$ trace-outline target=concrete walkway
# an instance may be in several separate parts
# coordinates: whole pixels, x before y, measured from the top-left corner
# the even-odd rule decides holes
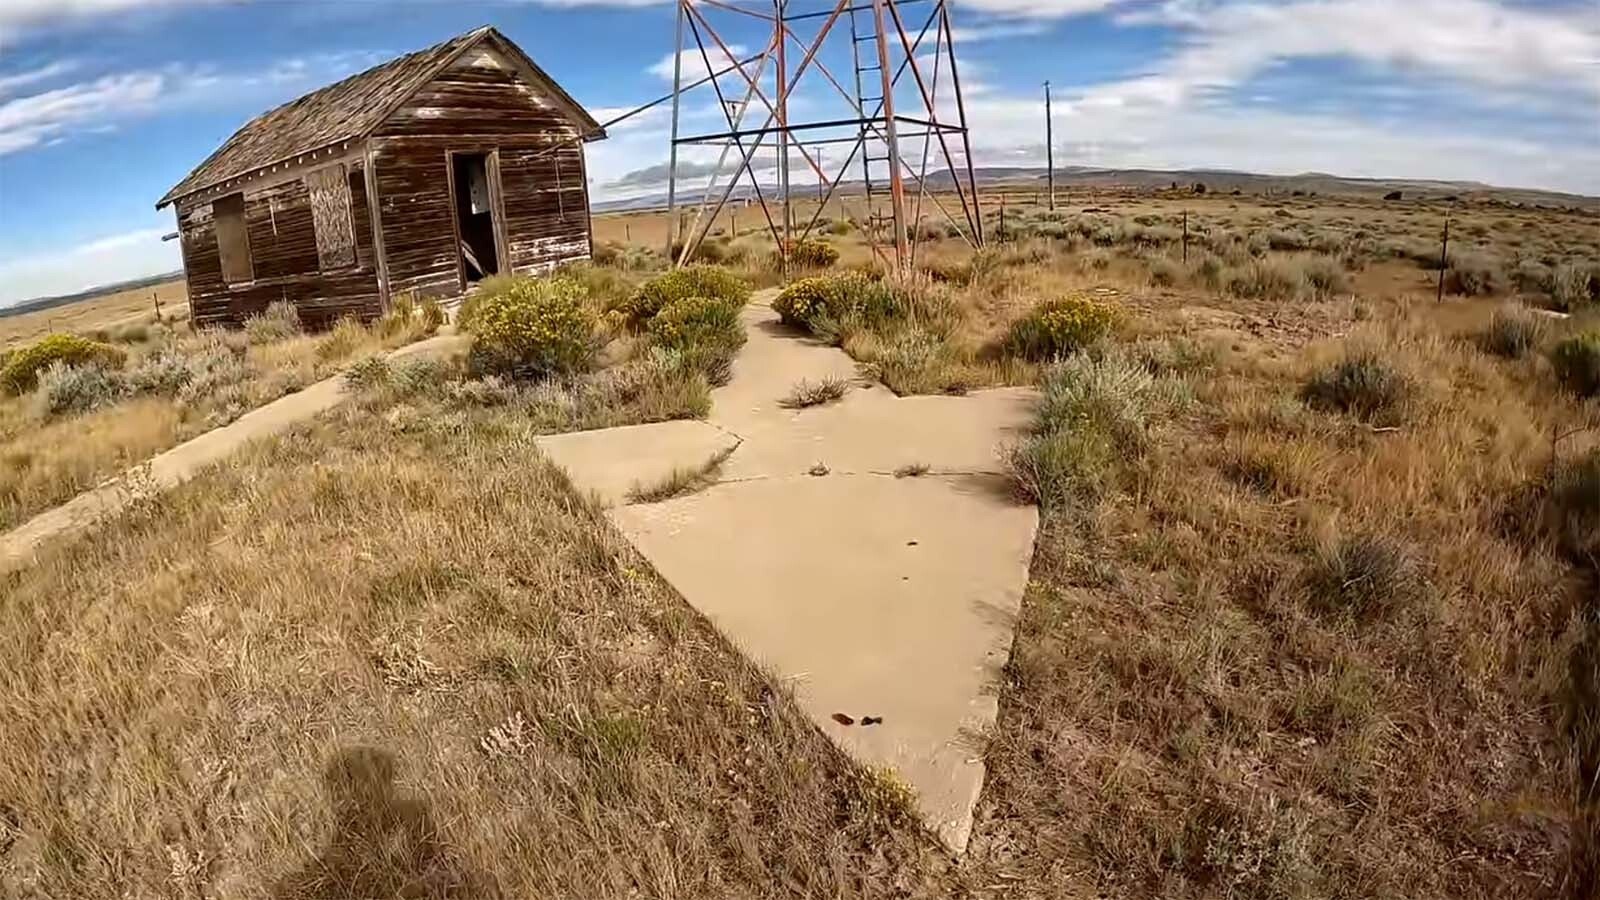
[[[800,378],[855,377],[855,365],[843,352],[784,330],[766,304],[769,292],[743,312],[750,340],[735,362],[731,383],[714,392],[711,418],[552,436],[539,445],[580,486],[611,504],[608,516],[674,587],[747,654],[791,685],[807,714],[840,745],[868,765],[889,767],[915,790],[923,816],[952,850],[964,850],[983,779],[982,742],[997,713],[998,675],[1007,658],[1037,529],[1037,510],[1010,497],[997,450],[1020,437],[1032,418],[1035,394],[1022,388],[984,391],[965,397],[896,397],[882,386],[860,384],[834,405],[791,411],[777,405]],[[715,484],[696,493],[656,504],[628,504],[629,486],[656,482],[678,467],[695,467],[732,448]],[[895,470],[914,464],[929,467],[921,477],[894,477]]]
[[[0,575],[30,565],[46,544],[70,539],[101,519],[127,507],[138,496],[151,490],[164,490],[187,481],[208,466],[227,458],[250,441],[280,433],[341,403],[348,395],[342,374],[330,377],[247,413],[229,425],[213,429],[152,458],[148,463],[50,510],[41,513],[0,537]],[[449,353],[465,340],[452,334],[443,334],[396,349],[389,354],[390,359]]]

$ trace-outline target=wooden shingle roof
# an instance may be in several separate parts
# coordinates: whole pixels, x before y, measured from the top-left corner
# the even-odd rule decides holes
[[[486,40],[527,68],[588,137],[604,136],[595,120],[513,43],[491,27],[485,26],[419,51],[406,54],[308,94],[253,118],[157,202],[157,210],[185,196],[294,158],[298,155],[351,140],[363,139],[393,111],[465,50]]]

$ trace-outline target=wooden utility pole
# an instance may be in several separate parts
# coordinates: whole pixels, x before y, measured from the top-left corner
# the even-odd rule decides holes
[[[1048,210],[1055,211],[1055,201],[1053,153],[1053,128],[1051,108],[1050,81],[1044,81],[1046,122],[1047,179],[1048,201]]]
[[[1182,260],[1186,265],[1188,256],[1189,235],[1187,210],[1185,209],[1183,213],[1182,250]]]
[[[1436,302],[1442,302],[1443,298],[1445,276],[1448,263],[1448,241],[1450,220],[1447,212],[1444,222],[1441,245],[1441,251],[1437,287]]]

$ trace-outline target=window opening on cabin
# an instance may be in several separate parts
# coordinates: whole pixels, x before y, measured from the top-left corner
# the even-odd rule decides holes
[[[488,155],[481,153],[459,153],[452,156],[457,223],[460,236],[460,254],[467,281],[474,282],[499,271],[499,262],[496,250],[495,226],[488,170]]]
[[[336,164],[308,172],[304,179],[309,195],[319,266],[323,271],[357,265],[350,187],[344,164]]]
[[[245,218],[245,206],[243,193],[235,193],[217,199],[212,203],[213,224],[217,242],[221,272],[224,282],[229,285],[253,280],[253,264]]]

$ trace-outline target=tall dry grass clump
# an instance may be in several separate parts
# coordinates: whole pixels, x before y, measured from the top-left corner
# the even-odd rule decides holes
[[[1147,431],[1154,416],[1180,403],[1184,394],[1178,382],[1152,374],[1141,362],[1117,348],[1110,348],[1098,353],[1072,355],[1046,371],[1041,381],[1041,397],[1032,436],[1008,451],[1009,470],[1021,496],[1049,511],[1061,511],[1076,506],[1091,505],[1115,486],[1126,466],[1144,452]]]
[[[267,306],[264,311],[250,316],[244,322],[244,332],[251,344],[269,343],[283,340],[300,335],[304,330],[298,311],[293,303],[286,301],[277,301]]]
[[[1486,352],[1512,359],[1525,358],[1538,349],[1549,329],[1547,320],[1524,307],[1513,305],[1499,307],[1492,315],[1488,327],[1478,337],[1479,343]]]

